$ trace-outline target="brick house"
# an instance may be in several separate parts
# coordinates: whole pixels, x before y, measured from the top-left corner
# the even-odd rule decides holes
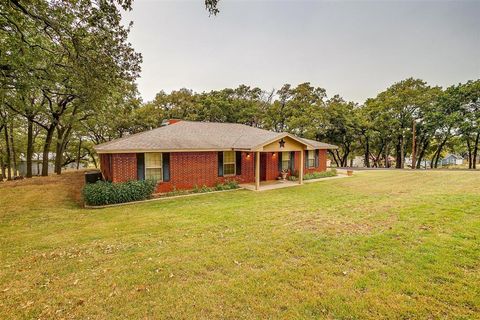
[[[280,176],[282,171],[298,176],[299,183],[303,183],[303,176],[305,172],[326,171],[327,150],[337,148],[332,145],[298,137],[288,133],[278,133],[240,124],[224,123],[197,122],[177,120],[168,120],[159,128],[118,139],[96,146],[95,148],[100,157],[101,170],[105,180],[113,182],[122,182],[133,180],[155,179],[158,183],[156,191],[160,193],[183,189],[191,189],[197,186],[211,186],[229,180],[235,180],[241,183],[254,183],[258,190],[261,181],[274,180]]]

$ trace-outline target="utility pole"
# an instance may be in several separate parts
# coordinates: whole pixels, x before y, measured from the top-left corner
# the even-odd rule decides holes
[[[416,123],[415,119],[413,119],[412,124],[412,169],[413,171],[416,167]]]

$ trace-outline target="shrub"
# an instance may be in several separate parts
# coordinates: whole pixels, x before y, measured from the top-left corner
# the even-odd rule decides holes
[[[289,175],[287,179],[290,181],[298,181],[298,177],[297,177],[293,175],[290,176]]]
[[[316,179],[328,177],[332,177],[337,175],[337,173],[336,169],[332,169],[329,171],[308,173],[304,175],[304,180]]]
[[[214,189],[216,190],[214,191],[227,190],[235,189],[239,188],[238,183],[236,180],[228,180],[230,181],[225,181],[225,182],[221,184],[217,184]]]
[[[100,181],[90,184],[86,184],[83,190],[83,196],[87,205],[102,205],[122,203],[147,199],[151,196],[155,189],[156,181],[146,180],[144,181],[131,181],[123,183],[115,183]]]

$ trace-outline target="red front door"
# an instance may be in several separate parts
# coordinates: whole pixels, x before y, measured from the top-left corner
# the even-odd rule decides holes
[[[267,161],[267,154],[263,153],[260,153],[260,180],[262,181],[266,181],[266,175],[267,169],[266,171]]]

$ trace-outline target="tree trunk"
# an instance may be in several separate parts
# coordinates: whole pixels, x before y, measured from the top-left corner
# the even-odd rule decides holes
[[[448,140],[450,134],[450,130],[452,129],[449,128],[444,138],[440,144],[437,148],[436,152],[434,154],[432,159],[431,168],[436,168],[438,167],[438,163],[441,152],[442,151],[444,146]]]
[[[402,153],[401,151],[402,147],[401,138],[399,135],[398,140],[396,146],[396,163],[395,167],[397,168],[401,168],[402,166],[402,157],[401,159]]]
[[[47,130],[47,134],[45,140],[43,149],[42,170],[41,176],[48,176],[49,156],[50,148],[54,132],[56,125],[51,125]]]
[[[26,167],[27,165],[26,172],[26,177],[31,179],[32,175],[32,166],[33,146],[33,122],[31,118],[29,118],[31,117],[27,118],[27,142],[26,163]]]
[[[404,157],[405,147],[404,137],[403,134],[400,138],[400,157],[401,161],[400,166],[401,169],[404,169],[404,163],[405,155]]]
[[[5,180],[6,174],[5,165],[3,159],[3,157],[0,152],[0,182],[3,182],[4,178]]]
[[[369,144],[369,140],[368,136],[365,136],[365,159],[364,161],[367,168],[370,168],[370,153]]]
[[[384,166],[385,168],[389,168],[389,154],[388,141],[386,141],[385,144],[385,161]]]
[[[426,137],[423,141],[421,149],[418,155],[416,166],[417,169],[420,169],[421,167],[421,163],[424,157],[425,157],[425,153],[428,147],[429,143],[429,139],[427,138]],[[426,167],[425,168],[426,170]]]
[[[79,170],[80,164],[80,160],[81,150],[82,140],[80,136],[79,140],[79,144],[77,152],[77,160],[76,169]]]
[[[476,169],[477,156],[478,152],[478,147],[480,135],[480,132],[478,132],[476,136],[474,148],[473,153],[472,162],[472,169]]]
[[[380,160],[383,153],[384,147],[385,146],[383,140],[382,142],[380,148],[378,152],[374,158],[374,160],[373,167],[377,167],[376,168],[380,167]]]
[[[447,139],[446,137],[438,147],[433,157],[431,166],[432,168],[436,168],[438,167],[438,163],[441,152],[445,143]]]
[[[56,147],[55,156],[54,171],[57,175],[61,174],[61,170],[63,159],[63,136],[65,129],[57,127],[57,136]]]
[[[55,173],[60,174],[61,174],[62,167],[63,161],[63,154],[66,148],[69,141],[70,136],[72,127],[70,124],[69,126],[61,129],[57,126],[57,143],[56,148],[55,169]]]
[[[412,143],[411,162],[411,167],[412,169],[416,169],[417,150],[416,141],[416,123],[414,119],[412,122]]]
[[[4,131],[6,147],[7,165],[7,180],[12,180],[11,169],[12,168],[10,150],[10,142],[8,131],[8,127],[9,126],[5,125],[5,129]]]
[[[329,150],[327,151],[332,155],[333,159],[335,162],[337,167],[340,167],[340,165],[335,153],[333,151]]]
[[[0,144],[0,182],[4,182],[3,181],[6,177],[6,173],[4,161],[3,155],[3,151]],[[1,132],[2,127],[3,129],[3,125],[0,129],[0,134]]]
[[[89,152],[95,167],[96,168],[98,168],[96,159],[95,159],[94,155]]]
[[[341,160],[341,163],[343,167],[347,167],[348,165],[348,156],[350,152],[349,148],[345,148],[344,154]]]
[[[16,156],[14,140],[13,135],[13,121],[12,119],[10,126],[9,130],[10,130],[9,136],[10,142],[10,153],[13,175],[14,179],[17,175],[17,169]]]
[[[37,168],[37,175],[39,175],[40,171],[40,154],[37,154],[37,162],[36,160]]]
[[[469,169],[471,169],[473,168],[472,163],[472,159],[473,159],[472,155],[472,151],[471,146],[470,139],[467,134],[466,142],[467,144],[468,155]]]

